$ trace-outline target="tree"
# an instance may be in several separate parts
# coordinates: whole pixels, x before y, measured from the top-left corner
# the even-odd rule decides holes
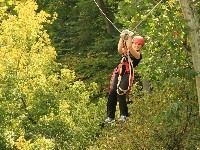
[[[175,0],[171,0],[169,1],[163,1],[137,28],[133,33],[143,35],[145,38],[146,44],[142,51],[143,55],[143,59],[140,65],[136,68],[135,72],[138,72],[143,79],[145,77],[150,80],[152,90],[150,94],[145,94],[141,96],[142,93],[138,90],[138,84],[136,83],[130,96],[133,101],[134,105],[130,105],[129,109],[134,115],[130,119],[127,126],[124,125],[119,132],[118,125],[112,128],[113,132],[111,134],[110,129],[106,130],[98,149],[105,149],[109,147],[111,149],[117,149],[117,147],[123,149],[151,149],[152,147],[155,149],[197,149],[200,147],[198,138],[200,134],[199,130],[200,124],[198,114],[198,109],[197,94],[195,88],[195,80],[194,78],[196,74],[191,63],[191,56],[190,47],[187,39],[189,31],[181,10],[179,2]],[[132,9],[135,7],[131,0],[125,0],[120,3],[116,17],[119,22],[123,24],[125,28],[131,29],[141,21],[146,15],[158,2],[149,0],[139,1],[134,13]],[[109,142],[105,145],[105,139]],[[117,135],[121,135],[118,139]]]
[[[52,43],[56,49],[58,56],[61,55],[68,53],[72,51],[72,48],[74,48],[76,44],[76,40],[74,40],[74,37],[76,37],[77,31],[76,24],[77,26],[78,17],[80,10],[77,6],[79,1],[80,0],[72,0],[74,1],[68,0],[60,0],[56,1],[52,0],[36,0],[36,1],[38,5],[38,9],[37,11],[43,10],[48,13],[52,15],[55,11],[57,15],[57,19],[50,25],[46,25],[45,27],[47,30],[49,35],[52,40]]]
[[[97,7],[98,6],[104,19],[106,24],[107,30],[108,33],[111,34],[113,33],[113,30],[115,30],[111,22],[113,21],[110,22],[109,20],[111,20],[107,17],[107,13],[104,1],[102,0],[97,0],[97,5],[98,3]]]
[[[0,128],[4,130],[0,130],[0,147],[3,149],[27,149],[31,150],[38,149],[65,149],[66,147],[70,149],[84,149],[94,140],[93,136],[98,132],[99,128],[98,123],[102,113],[102,107],[101,103],[95,104],[91,102],[91,98],[96,94],[98,87],[96,83],[86,84],[82,81],[76,81],[74,71],[70,70],[65,66],[56,62],[56,58],[57,54],[44,27],[47,23],[51,24],[56,17],[47,13],[42,10],[38,11],[38,6],[34,1],[31,0],[27,1],[16,1],[15,6],[11,3],[0,8],[0,16],[1,20],[0,29],[0,79],[0,121]]]
[[[200,27],[200,14],[198,14],[200,3],[200,2],[196,0],[190,1],[192,0],[179,0],[182,8],[182,10],[186,20],[188,21],[188,25],[190,29],[190,34],[189,36],[191,49],[192,57],[192,59],[195,71],[197,72],[196,79],[196,84],[198,96],[199,108],[199,116],[200,114]]]

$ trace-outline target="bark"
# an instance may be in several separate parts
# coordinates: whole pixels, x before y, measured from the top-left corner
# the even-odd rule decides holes
[[[102,15],[104,19],[106,24],[107,30],[108,33],[111,34],[113,33],[114,28],[111,22],[109,21],[111,21],[109,17],[108,19],[108,16],[106,10],[105,4],[103,0],[96,0],[97,3],[100,8],[103,12],[104,13],[101,12]]]
[[[150,91],[150,81],[148,79],[144,79],[142,82],[143,90],[149,93]]]
[[[182,10],[185,17],[188,22],[188,26],[190,27],[190,43],[192,55],[192,59],[195,71],[198,73],[200,73],[200,25],[198,16],[197,11],[196,9],[195,11],[195,6],[193,1],[191,0],[179,0],[179,1],[181,5]],[[196,81],[197,92],[198,96],[199,110],[199,116],[200,114],[200,74],[198,74],[195,79]]]
[[[137,4],[138,2],[138,0],[132,0],[133,5],[134,4]]]

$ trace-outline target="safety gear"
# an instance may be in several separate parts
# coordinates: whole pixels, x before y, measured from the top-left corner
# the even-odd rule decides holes
[[[131,35],[132,37],[134,33],[131,31],[129,31],[129,38]]]
[[[119,75],[123,75],[127,73],[130,73],[129,67],[129,63],[125,61],[125,62],[120,63],[117,68],[117,72]]]
[[[144,43],[144,38],[141,36],[134,36],[133,40],[132,41],[133,44],[134,42],[142,45],[143,47]]]
[[[120,36],[123,40],[125,36],[125,33],[123,31],[120,35]]]
[[[124,30],[123,30],[120,35],[120,37],[124,40],[128,40],[128,37],[133,36],[133,32],[128,30],[128,29]]]
[[[125,29],[127,30],[123,30],[120,35],[120,36],[123,40],[127,40],[128,38],[128,36],[129,30]]]

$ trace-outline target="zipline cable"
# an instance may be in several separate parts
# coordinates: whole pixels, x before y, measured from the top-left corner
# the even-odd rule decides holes
[[[145,19],[146,21],[146,19],[150,14],[162,1],[163,0],[160,0],[149,12],[145,17],[144,19],[139,22],[133,30],[134,31]]]
[[[113,26],[120,34],[121,32],[114,24],[106,15],[102,10],[96,1],[94,0],[94,1],[96,5],[99,9],[101,12],[105,17]],[[149,12],[144,18],[144,19],[139,22],[134,28],[133,31],[145,20],[146,20],[146,19],[150,14],[162,1],[163,0],[160,0]]]
[[[101,12],[105,17],[113,26],[120,34],[121,32],[114,24],[113,22],[112,24],[112,22],[106,15],[99,6],[97,2],[94,0],[95,3]]]

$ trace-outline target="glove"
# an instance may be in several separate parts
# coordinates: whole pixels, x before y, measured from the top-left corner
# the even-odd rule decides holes
[[[124,39],[126,32],[126,30],[123,30],[120,35],[121,38]]]
[[[124,39],[125,35],[126,34],[122,32],[120,35],[121,38]]]
[[[123,30],[120,35],[120,37],[124,40],[128,40],[128,37],[133,36],[134,33],[133,32],[128,30],[128,29],[124,30]]]
[[[130,38],[131,35],[132,37],[134,33],[131,31],[130,30],[128,34]]]
[[[123,30],[120,35],[120,36],[123,40],[127,40],[129,36],[129,33],[130,31],[126,29],[127,30]]]

